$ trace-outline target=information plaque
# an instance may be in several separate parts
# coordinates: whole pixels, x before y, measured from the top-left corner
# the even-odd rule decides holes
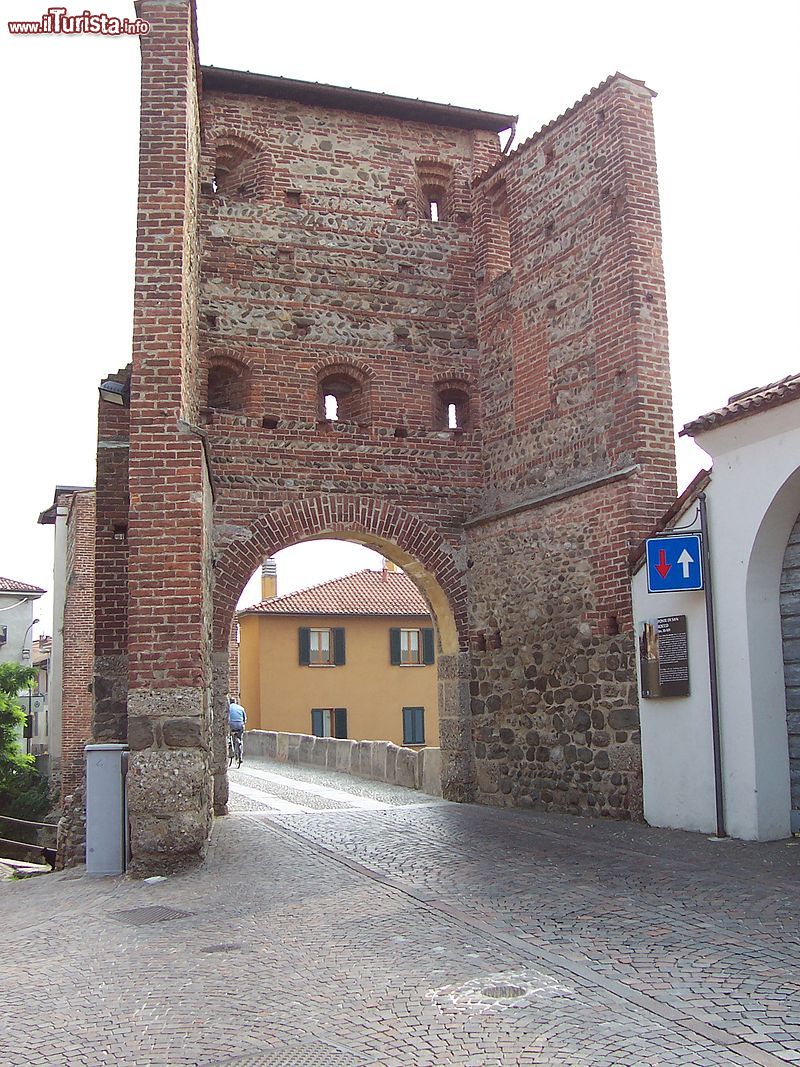
[[[640,637],[640,667],[642,694],[643,698],[684,697],[689,695],[689,673],[687,619],[685,615],[675,615],[644,623]]]

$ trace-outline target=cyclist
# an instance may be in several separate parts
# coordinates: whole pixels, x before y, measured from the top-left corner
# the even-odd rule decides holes
[[[246,724],[246,713],[244,707],[235,701],[229,701],[229,726],[231,735],[235,748],[238,749],[238,762],[241,763],[241,755],[243,751],[243,736]]]

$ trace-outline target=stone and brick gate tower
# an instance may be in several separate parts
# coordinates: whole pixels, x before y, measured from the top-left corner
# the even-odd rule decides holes
[[[131,749],[129,794],[134,862],[139,871],[202,855],[214,812],[226,811],[224,728],[229,634],[238,595],[263,557],[303,539],[336,536],[374,546],[405,568],[428,598],[438,629],[443,791],[452,798],[635,818],[642,810],[627,552],[671,501],[675,489],[665,307],[650,90],[616,74],[519,147],[503,155],[499,134],[513,125],[513,117],[199,65],[194,6],[187,0],[145,0],[137,6],[152,29],[143,39],[139,206],[132,366],[112,377],[130,384],[130,406],[100,405],[97,490],[95,739],[128,741]]]

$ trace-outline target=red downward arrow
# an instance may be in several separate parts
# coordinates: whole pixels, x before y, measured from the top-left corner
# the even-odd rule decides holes
[[[673,565],[666,563],[666,553],[665,549],[659,549],[659,562],[655,565],[655,569],[664,580]]]

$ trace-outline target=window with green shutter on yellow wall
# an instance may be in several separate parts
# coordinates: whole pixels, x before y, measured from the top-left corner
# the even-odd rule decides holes
[[[324,628],[300,627],[298,632],[299,640],[299,665],[304,666],[337,666],[344,665],[346,661],[345,642],[345,629],[341,627]]]
[[[415,666],[432,665],[435,661],[434,632],[432,628],[407,628],[391,627],[390,632],[390,661],[391,665],[408,666]]]

